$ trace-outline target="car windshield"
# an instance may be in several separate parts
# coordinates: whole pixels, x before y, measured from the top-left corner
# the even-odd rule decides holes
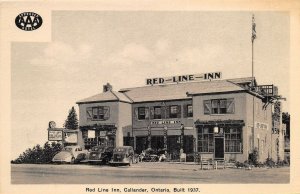
[[[93,151],[103,152],[105,149],[106,148],[100,147],[93,147],[92,150]]]
[[[70,147],[66,147],[62,150],[67,151],[72,151],[72,148]]]

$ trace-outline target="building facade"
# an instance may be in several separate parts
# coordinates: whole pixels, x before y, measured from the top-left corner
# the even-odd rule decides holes
[[[284,154],[281,145],[283,140],[282,135],[281,118],[279,118],[279,127],[277,123],[274,130],[274,98],[276,87],[259,86],[253,78],[241,78],[240,79],[218,80],[169,84],[155,84],[155,79],[150,86],[139,87],[122,89],[116,93],[109,85],[104,86],[103,93],[93,96],[77,102],[79,106],[79,123],[86,149],[96,145],[107,144],[111,146],[132,145],[138,154],[149,147],[155,150],[165,150],[175,158],[179,155],[180,149],[189,154],[197,153],[215,158],[244,162],[255,149],[259,153],[259,161],[265,161],[269,156],[276,160]],[[276,132],[277,128],[280,132]]]
[[[99,145],[103,145],[115,147],[116,146],[123,146],[123,131],[126,131],[127,128],[131,128],[131,113],[131,101],[122,94],[117,92],[112,91],[111,87],[104,86],[103,93],[87,98],[77,102],[79,109],[79,128],[82,133],[82,138],[86,149],[89,149],[94,146]]]

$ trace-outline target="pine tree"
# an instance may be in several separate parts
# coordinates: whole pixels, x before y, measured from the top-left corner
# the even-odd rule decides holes
[[[67,129],[74,129],[74,130],[78,128],[78,121],[76,111],[74,107],[74,106],[70,109],[69,114],[64,124],[64,127]]]

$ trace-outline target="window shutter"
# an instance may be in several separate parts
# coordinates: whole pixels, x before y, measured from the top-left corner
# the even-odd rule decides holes
[[[92,119],[92,107],[87,107],[86,110],[86,115],[87,119]]]
[[[166,106],[166,118],[170,118],[170,106]]]
[[[106,106],[104,108],[103,106],[104,116],[104,120],[108,120],[110,116],[110,107]]]
[[[188,104],[183,104],[183,118],[187,118],[188,116]]]
[[[145,107],[145,119],[149,119],[149,107]]]
[[[227,113],[234,113],[234,99],[233,98],[231,99],[227,99]]]
[[[150,107],[150,119],[154,119],[154,107]]]
[[[209,100],[204,100],[204,114],[210,114],[211,112],[211,101]]]
[[[134,119],[137,120],[138,120],[138,108],[136,106],[134,109]]]
[[[178,105],[177,108],[177,118],[181,118],[181,105]]]

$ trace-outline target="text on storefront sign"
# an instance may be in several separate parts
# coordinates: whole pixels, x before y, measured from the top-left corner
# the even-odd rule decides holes
[[[172,124],[178,124],[182,122],[178,120],[169,120],[167,121],[151,121],[151,124],[157,125]]]

